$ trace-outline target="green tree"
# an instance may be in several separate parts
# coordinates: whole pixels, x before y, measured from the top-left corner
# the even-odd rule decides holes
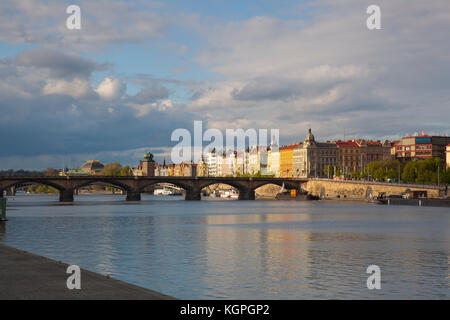
[[[402,179],[410,183],[433,184],[437,184],[438,180],[438,171],[440,180],[445,181],[446,179],[446,175],[444,165],[441,159],[437,157],[433,157],[424,160],[420,160],[412,161],[408,162],[405,166],[402,173]]]
[[[59,175],[59,171],[57,169],[51,168],[47,168],[45,172],[44,173],[45,176],[57,176]]]
[[[415,161],[411,161],[407,163],[404,168],[401,176],[403,180],[409,183],[414,183],[416,182],[417,174],[417,162]]]
[[[133,172],[131,168],[128,166],[126,166],[121,169],[120,170],[120,176],[133,176]]]
[[[122,166],[121,164],[117,162],[112,162],[114,163],[109,163],[105,165],[103,169],[100,173],[100,175],[111,176],[121,176],[121,172]]]

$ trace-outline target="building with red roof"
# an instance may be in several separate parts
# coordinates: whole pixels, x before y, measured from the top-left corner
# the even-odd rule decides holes
[[[424,130],[419,135],[404,137],[397,143],[395,145],[395,158],[405,162],[410,160],[425,159],[432,157],[438,157],[445,161],[446,161],[446,150],[449,143],[450,145],[450,137],[444,136],[432,136],[428,135]]]
[[[359,144],[354,141],[343,141],[339,140],[334,142],[337,147],[338,151],[337,162],[341,172],[345,175],[350,174],[355,171],[360,172],[362,167],[362,159]]]

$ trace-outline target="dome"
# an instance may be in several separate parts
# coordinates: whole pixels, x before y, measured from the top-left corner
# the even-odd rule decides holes
[[[309,127],[308,134],[306,135],[305,142],[315,142],[315,140],[314,136],[311,131],[311,127],[310,129]]]

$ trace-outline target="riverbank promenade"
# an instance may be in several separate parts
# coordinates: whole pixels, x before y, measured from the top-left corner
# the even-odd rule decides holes
[[[70,274],[65,273],[69,265],[49,259],[0,244],[0,300],[173,300],[173,298],[157,292],[140,287],[85,270],[81,270],[81,290],[74,289],[70,291],[67,287],[66,282]]]

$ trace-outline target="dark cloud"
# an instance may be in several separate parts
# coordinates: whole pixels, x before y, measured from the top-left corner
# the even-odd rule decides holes
[[[0,168],[6,168],[1,164],[3,158],[9,162],[16,161],[19,168],[24,163],[30,164],[25,159],[43,155],[53,155],[57,158],[62,155],[79,154],[93,154],[137,149],[147,147],[165,147],[171,145],[171,132],[177,128],[187,128],[192,126],[193,120],[199,118],[183,109],[183,106],[172,102],[169,98],[168,89],[156,83],[143,89],[136,96],[116,95],[113,99],[93,98],[95,91],[88,79],[99,67],[95,62],[81,57],[45,49],[33,49],[21,53],[14,60],[0,60],[0,74],[4,76],[0,84],[0,138]],[[85,85],[86,94],[73,94],[79,84]],[[43,157],[38,161],[46,161]],[[152,100],[152,105],[146,105]]]
[[[242,89],[234,89],[231,93],[232,97],[237,100],[253,100],[257,101],[264,100],[285,100],[296,96],[300,94],[302,83],[299,81],[291,81],[284,79],[279,79],[275,78],[267,79],[263,78],[253,80],[245,85]]]
[[[68,54],[53,50],[44,48],[35,48],[23,52],[17,55],[14,62],[18,65],[30,67],[40,68],[48,70],[51,76],[57,78],[89,77],[93,71],[107,70],[106,69],[111,66],[107,64],[98,64],[93,61],[74,54]]]
[[[156,84],[155,84],[151,87],[144,88],[140,91],[134,96],[132,98],[133,101],[139,104],[153,103],[154,102],[158,100],[168,98],[169,96],[169,92],[167,88],[163,86]]]

